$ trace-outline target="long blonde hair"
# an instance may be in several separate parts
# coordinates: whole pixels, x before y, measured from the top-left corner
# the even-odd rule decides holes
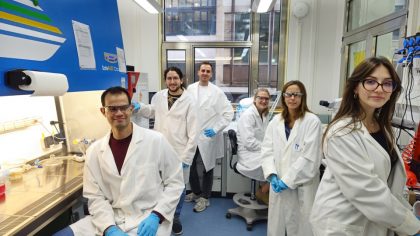
[[[268,97],[270,98],[271,95],[270,94],[268,90],[269,89],[263,88],[257,88],[255,91],[254,95],[253,100],[254,105],[256,106],[256,100],[258,95],[263,92],[267,93]],[[262,115],[264,115],[264,116],[268,113],[269,109],[268,105],[267,108],[262,111]]]

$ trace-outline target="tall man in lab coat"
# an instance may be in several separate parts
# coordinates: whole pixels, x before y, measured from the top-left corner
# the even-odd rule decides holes
[[[157,132],[139,127],[130,121],[133,108],[127,91],[121,87],[113,87],[108,89],[102,94],[101,101],[103,106],[100,110],[111,126],[111,131],[104,137],[94,143],[88,150],[84,169],[83,184],[83,195],[88,199],[88,203],[90,215],[70,226],[75,235],[89,236],[96,235],[114,236],[119,235],[153,235],[166,236],[170,235],[173,215],[180,196],[184,186],[180,161],[176,158],[177,154],[164,136]]]
[[[178,155],[178,157],[182,162],[184,178],[184,183],[187,184],[189,179],[189,171],[197,146],[197,112],[195,100],[187,91],[184,87],[183,73],[178,67],[169,67],[164,72],[164,78],[167,88],[156,93],[153,97],[150,105],[143,104],[139,104],[133,115],[138,115],[150,118],[155,118],[154,129],[163,134],[174,148]],[[176,235],[182,234],[182,225],[179,219],[185,196],[185,188],[176,209],[174,221],[172,228],[173,233]]]
[[[194,212],[200,212],[205,210],[210,204],[209,200],[211,193],[213,182],[213,170],[215,166],[217,158],[223,157],[223,130],[233,118],[233,109],[231,105],[223,91],[215,85],[210,82],[213,70],[212,65],[208,62],[204,62],[200,65],[198,73],[199,81],[189,86],[188,90],[193,96],[197,102],[199,127],[198,132],[198,147],[194,156],[190,172],[190,177],[189,179],[192,192],[186,196],[185,201],[189,202],[196,201],[194,208]],[[199,175],[198,170],[203,169],[202,185],[200,187]]]

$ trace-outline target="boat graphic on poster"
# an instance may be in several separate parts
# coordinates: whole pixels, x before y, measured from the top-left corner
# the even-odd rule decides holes
[[[18,59],[22,59],[38,61],[45,61],[52,57],[66,40],[60,29],[54,26],[52,21],[40,6],[36,6],[32,0],[0,0],[0,57]]]

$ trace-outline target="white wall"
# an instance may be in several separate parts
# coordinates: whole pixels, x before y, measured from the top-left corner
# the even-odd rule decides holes
[[[159,19],[160,15],[156,15],[150,14],[145,11],[132,0],[117,0],[118,8],[120,17],[120,21],[126,60],[126,65],[134,65],[136,71],[148,73],[149,83],[149,91],[156,91],[160,90],[160,70],[161,66],[160,58],[159,31]]]
[[[340,75],[341,49],[341,41],[343,29],[345,0],[291,0],[289,6],[288,40],[286,64],[286,76],[285,81],[295,80],[298,79],[304,83],[308,93],[308,105],[311,110],[316,113],[328,113],[325,108],[319,105],[319,100],[332,100],[338,97],[338,92]],[[299,1],[306,2],[310,8],[308,15],[300,20],[302,29],[300,45],[298,41],[299,28],[299,21],[292,13],[293,6]],[[297,47],[300,47],[299,51]]]

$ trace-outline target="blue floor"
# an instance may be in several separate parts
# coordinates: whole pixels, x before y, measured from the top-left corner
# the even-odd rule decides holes
[[[193,212],[194,203],[189,203],[185,202],[181,214],[181,220],[183,227],[183,236],[246,236],[250,235],[257,236],[263,236],[267,235],[267,225],[265,221],[255,223],[253,227],[252,231],[246,231],[246,224],[244,219],[233,215],[231,219],[227,219],[225,216],[227,209],[236,207],[232,199],[226,198],[210,198],[210,207],[201,213],[197,213]]]

